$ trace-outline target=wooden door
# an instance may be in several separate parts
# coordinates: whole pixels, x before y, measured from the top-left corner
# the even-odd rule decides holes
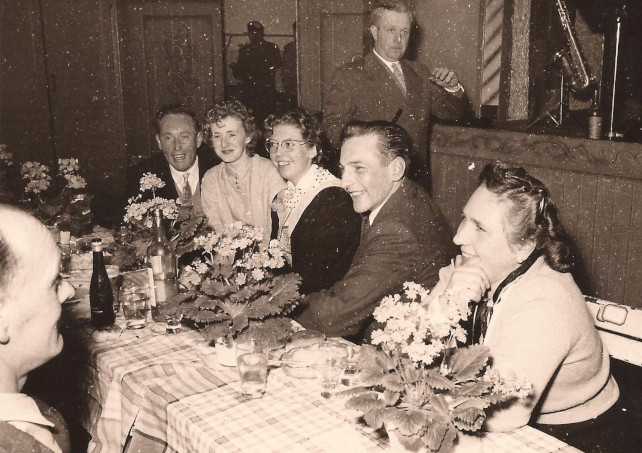
[[[122,1],[118,6],[120,64],[122,83],[126,144],[128,155],[148,155],[157,148],[154,137],[153,118],[158,109],[166,104],[181,103],[189,105],[200,118],[214,104],[222,100],[224,94],[223,73],[221,8],[220,1],[198,2],[145,3],[138,1]]]
[[[41,31],[42,25],[39,5],[37,0],[17,0],[4,3],[0,6],[0,142],[7,145],[9,152],[13,153],[15,163],[27,160],[37,160],[50,166],[54,157],[52,145],[50,140],[51,124],[47,87],[46,64],[44,53],[44,45]]]
[[[369,7],[369,0],[329,0],[321,2],[314,0],[299,0],[298,23],[300,80],[301,94],[300,105],[311,112],[321,110],[329,88],[332,74],[337,67],[351,60],[355,57],[365,55],[372,47],[367,23]]]

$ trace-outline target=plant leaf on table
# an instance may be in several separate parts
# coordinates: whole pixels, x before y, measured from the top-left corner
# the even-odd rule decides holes
[[[375,310],[373,317],[385,327],[372,333],[372,345],[362,345],[360,353],[360,381],[363,386],[343,393],[351,396],[345,406],[361,411],[366,423],[376,429],[383,427],[399,436],[402,443],[420,440],[430,452],[449,452],[459,431],[474,432],[481,428],[486,417],[485,410],[492,405],[529,396],[531,385],[521,377],[514,375],[504,376],[487,365],[490,354],[488,346],[478,345],[461,347],[457,344],[465,342],[466,334],[460,324],[469,316],[468,301],[451,295],[431,297],[429,291],[417,284],[407,282],[404,286],[404,293],[387,296]]]

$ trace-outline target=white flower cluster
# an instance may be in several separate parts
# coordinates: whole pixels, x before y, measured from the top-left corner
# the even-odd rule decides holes
[[[78,174],[79,170],[79,162],[77,158],[70,158],[68,159],[58,159],[59,174],[65,178],[67,182],[67,187],[71,189],[80,189],[86,187],[86,181],[83,177]]]
[[[46,166],[36,161],[26,161],[21,168],[21,175],[22,179],[27,181],[25,188],[25,193],[31,193],[38,194],[48,189],[51,181],[51,177],[49,174],[50,169]]]
[[[144,201],[137,201],[142,198],[142,194],[129,199],[124,218],[124,221],[130,223],[136,223],[143,222],[146,227],[151,228],[153,224],[153,220],[150,214],[155,208],[160,208],[164,217],[168,219],[173,220],[178,217],[178,207],[175,200],[171,200],[163,198],[157,197]]]
[[[7,151],[7,145],[5,144],[0,144],[0,165],[2,165],[6,167],[10,167],[13,166],[13,154]]]
[[[263,229],[246,225],[239,222],[235,222],[225,226],[223,230],[218,234],[211,232],[203,236],[196,237],[194,241],[197,246],[203,249],[211,262],[215,261],[232,263],[236,274],[233,278],[236,285],[241,286],[253,281],[258,282],[270,276],[270,270],[282,267],[285,263],[285,255],[277,240],[272,240],[267,246],[263,245]],[[193,283],[207,272],[207,265],[201,262],[191,264],[185,278],[188,283]]]
[[[153,190],[159,189],[165,186],[165,183],[158,177],[154,174],[148,172],[143,175],[140,181],[140,189],[142,193],[149,190],[155,191]]]
[[[444,350],[452,337],[464,342],[466,335],[464,329],[459,325],[459,321],[467,314],[468,308],[452,303],[445,297],[430,297],[430,291],[418,284],[411,282],[405,282],[403,293],[385,297],[374,311],[374,318],[385,325],[384,329],[375,330],[372,334],[372,344],[382,344],[388,350],[399,348],[414,362],[429,365],[433,362],[436,356]]]

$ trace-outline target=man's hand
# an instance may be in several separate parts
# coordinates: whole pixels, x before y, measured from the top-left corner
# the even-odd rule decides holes
[[[459,83],[457,72],[453,70],[446,68],[435,68],[431,75],[430,80],[434,83],[445,88],[449,88],[453,89],[458,87]]]
[[[446,286],[445,294],[470,301],[476,302],[480,301],[483,296],[490,286],[489,280],[484,270],[478,266],[464,263],[461,254],[455,259],[455,267]]]

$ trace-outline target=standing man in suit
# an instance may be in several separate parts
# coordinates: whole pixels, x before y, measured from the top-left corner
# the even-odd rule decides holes
[[[202,133],[194,113],[182,105],[174,104],[165,106],[157,113],[155,122],[156,138],[160,153],[155,153],[149,158],[130,170],[128,177],[127,194],[128,199],[140,193],[140,180],[144,173],[152,173],[165,182],[165,186],[155,192],[157,196],[169,199],[178,199],[181,204],[192,206],[195,212],[202,213],[200,190],[200,184],[204,173],[220,161],[212,151],[206,148],[200,149],[202,142]],[[151,193],[145,193],[146,198],[151,198]]]
[[[342,185],[352,197],[354,210],[363,216],[361,241],[346,275],[329,289],[310,294],[302,301],[302,310],[296,319],[306,328],[321,331],[330,336],[342,336],[358,343],[368,339],[373,326],[373,311],[383,297],[401,291],[404,282],[413,281],[431,288],[436,284],[440,267],[458,253],[449,239],[450,231],[442,214],[428,194],[416,183],[405,177],[412,143],[408,133],[399,125],[384,121],[366,122],[357,121],[348,124],[341,136],[341,153]]]
[[[374,50],[368,54],[342,66],[334,74],[328,100],[323,110],[323,125],[333,145],[337,145],[341,130],[346,123],[352,120],[372,121],[377,120],[391,121],[400,112],[397,122],[409,133],[415,145],[411,153],[411,177],[429,190],[429,154],[427,142],[430,115],[447,120],[454,120],[462,117],[464,106],[464,92],[455,71],[441,67],[430,71],[425,65],[402,58],[407,48],[413,24],[412,13],[402,0],[383,0],[370,12],[370,31],[374,39]]]

